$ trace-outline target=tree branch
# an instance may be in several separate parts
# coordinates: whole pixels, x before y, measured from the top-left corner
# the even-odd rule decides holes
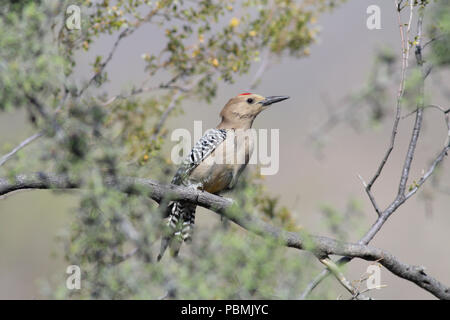
[[[123,192],[131,194],[145,194],[159,203],[168,197],[173,200],[181,200],[190,201],[224,216],[243,228],[263,237],[271,237],[282,245],[293,248],[310,251],[320,259],[325,258],[333,254],[352,258],[357,257],[369,261],[377,261],[397,276],[415,283],[440,299],[450,299],[450,288],[446,286],[424,272],[424,267],[404,264],[391,254],[383,250],[361,244],[341,242],[326,237],[289,232],[267,223],[247,212],[243,213],[233,209],[238,208],[234,201],[215,195],[190,188],[172,185],[164,185],[150,179],[124,177],[120,178],[105,178],[104,182],[106,186],[118,189]],[[72,180],[64,176],[49,173],[20,174],[11,180],[0,178],[0,196],[19,190],[30,189],[71,189],[83,187],[82,181]]]
[[[142,23],[150,21],[152,17],[156,14],[159,9],[155,8],[150,11],[144,18],[138,20],[131,26],[125,29],[121,32],[116,40],[113,45],[108,55],[104,61],[100,64],[99,68],[85,85],[81,89],[77,96],[79,97],[83,95],[83,94],[102,73],[108,64],[112,59],[121,41],[126,37],[130,35],[136,31],[142,24]]]
[[[318,260],[323,264],[327,267],[327,268],[336,278],[342,285],[344,288],[348,290],[352,297],[352,299],[363,300],[371,300],[371,298],[365,296],[360,293],[357,288],[352,285],[345,277],[344,275],[340,269],[336,264],[334,261],[327,257],[326,258],[320,259]]]
[[[8,153],[0,158],[0,166],[1,166],[12,157],[19,151],[26,146],[31,143],[35,140],[42,136],[43,135],[42,131],[31,136],[24,140],[12,150]]]
[[[397,98],[396,114],[395,118],[389,146],[374,176],[365,187],[365,189],[374,207],[378,214],[378,218],[365,235],[358,243],[367,245],[381,228],[393,212],[395,212],[406,200],[410,198],[432,173],[438,164],[442,161],[448,150],[448,144],[442,151],[434,161],[431,167],[425,175],[420,180],[421,184],[414,187],[408,195],[405,195],[406,186],[409,176],[410,170],[422,124],[423,114],[424,81],[428,74],[423,68],[423,63],[421,42],[423,21],[424,9],[419,9],[419,15],[417,25],[417,33],[415,49],[416,62],[422,71],[422,76],[419,95],[420,99],[417,107],[416,118],[409,145],[402,171],[397,194],[394,200],[384,211],[380,213],[372,193],[371,189],[374,183],[380,175],[393,149],[397,132],[399,122],[401,118],[401,103],[404,92],[406,69],[408,65],[409,51],[409,34],[412,17],[412,11],[410,11],[410,16],[409,21],[406,26],[407,30],[407,36],[405,39],[404,30],[404,26],[401,19],[401,2],[395,1],[400,32],[402,51],[402,57],[401,78]],[[303,299],[324,279],[328,276],[329,272],[326,268],[306,286],[307,287],[300,297]],[[353,258],[349,257],[343,257],[336,264],[341,265],[347,263]]]
[[[127,28],[121,32],[116,40],[113,45],[113,46],[104,62],[101,63],[98,70],[97,69],[95,73],[80,91],[77,96],[82,96],[83,94],[91,85],[98,77],[104,70],[108,64],[112,59],[119,45],[123,38],[124,38],[132,33],[133,33],[134,29]]]
[[[367,185],[366,190],[370,198],[371,188],[380,175],[394,147],[396,137],[399,123],[401,116],[401,104],[404,93],[405,83],[406,70],[408,65],[409,53],[409,33],[412,15],[412,10],[410,13],[410,19],[407,25],[407,36],[405,39],[404,28],[401,18],[400,11],[401,11],[400,7],[401,1],[399,4],[396,0],[397,16],[400,33],[402,53],[401,77],[397,95],[396,113],[392,130],[389,146],[376,171],[374,175]]]

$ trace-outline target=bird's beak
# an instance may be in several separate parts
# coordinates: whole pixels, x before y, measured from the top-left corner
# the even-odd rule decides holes
[[[280,102],[284,100],[289,99],[289,96],[271,96],[267,97],[263,100],[260,102],[263,106],[267,106],[272,104],[275,103]]]

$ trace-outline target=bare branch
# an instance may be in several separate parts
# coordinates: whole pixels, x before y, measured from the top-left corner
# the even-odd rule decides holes
[[[82,95],[92,84],[104,70],[108,64],[112,59],[121,41],[126,37],[130,35],[140,27],[143,23],[151,20],[153,16],[157,13],[158,9],[159,8],[155,8],[150,11],[144,18],[138,20],[131,26],[123,30],[119,35],[112,47],[105,61],[101,63],[99,68],[78,94],[78,97],[82,96]]]
[[[168,106],[162,115],[158,122],[154,128],[153,133],[151,139],[151,141],[155,141],[157,138],[161,130],[169,115],[173,110],[176,106],[177,102],[177,100],[181,97],[182,93],[191,91],[198,83],[199,79],[197,79],[194,81],[187,87],[182,90],[177,89],[177,91],[173,96]],[[165,85],[170,87],[171,82]]]
[[[423,109],[430,108],[434,108],[439,110],[445,114],[443,115],[450,113],[450,108],[448,109],[447,110],[439,106],[435,105],[426,105],[428,106],[424,106]],[[413,111],[402,117],[402,120],[405,119],[414,114],[417,112],[417,109]],[[446,119],[446,123],[448,127],[448,122]]]
[[[419,181],[421,185],[417,184],[406,196],[405,194],[406,184],[408,180],[411,165],[414,155],[422,123],[423,111],[424,82],[428,72],[423,70],[423,63],[421,41],[424,10],[423,8],[419,10],[419,15],[417,25],[417,35],[415,49],[416,62],[422,68],[422,78],[419,90],[420,99],[416,111],[416,118],[407,153],[405,159],[403,167],[397,195],[392,203],[380,214],[375,222],[364,236],[358,243],[366,245],[372,240],[387,220],[405,201],[411,197],[433,172],[437,165],[441,162],[448,151],[449,146],[448,143],[433,162],[430,168],[424,176]],[[397,111],[392,132],[390,145],[377,170],[374,176],[367,185],[366,190],[372,202],[373,197],[370,191],[373,184],[379,176],[393,149],[398,126],[401,116],[400,104],[404,91],[405,74],[406,70],[409,50],[405,50],[408,43],[408,39],[405,40],[403,28],[400,15],[400,8],[401,2],[395,1],[399,23],[402,46],[402,74],[397,97]],[[328,269],[325,269],[315,278],[308,284],[301,296],[304,300],[308,295],[321,281],[327,277],[329,273]],[[347,263],[353,258],[349,257],[343,257],[336,264],[341,265]],[[411,18],[407,30],[409,30]]]
[[[318,260],[327,267],[327,268],[336,278],[343,286],[352,296],[353,300],[354,299],[370,300],[370,298],[363,295],[345,278],[345,276],[339,268],[340,267],[336,265],[334,261],[327,257],[326,258],[322,258]]]
[[[450,150],[450,141],[439,154],[433,162],[425,174],[420,178],[418,182],[416,182],[413,188],[409,190],[409,192],[405,195],[405,199],[408,199],[415,194],[418,190],[432,174],[436,168],[442,161],[444,157],[444,156],[448,155],[448,151]]]
[[[104,106],[106,106],[117,100],[122,99],[127,99],[141,94],[146,93],[152,92],[158,90],[173,90],[180,91],[186,93],[192,90],[193,86],[185,87],[173,83],[178,77],[178,75],[166,83],[162,83],[157,86],[150,86],[146,87],[145,84],[149,79],[145,80],[139,88],[131,90],[130,94],[119,94],[109,98],[105,101],[100,103]]]
[[[31,136],[24,140],[12,150],[8,153],[0,158],[0,166],[1,166],[12,157],[19,151],[23,148],[31,143],[43,135],[42,131]]]
[[[262,59],[261,64],[258,69],[251,81],[248,88],[251,89],[255,89],[259,84],[264,74],[269,67],[270,66],[270,62],[271,56],[270,49],[267,49],[265,53],[263,58]]]
[[[113,46],[104,62],[101,63],[99,68],[91,78],[80,91],[77,96],[82,96],[82,95],[91,85],[98,77],[104,70],[113,57],[122,39],[131,34],[134,30],[129,28],[127,28],[121,32],[113,45]]]
[[[157,138],[161,130],[169,115],[173,110],[176,106],[178,98],[181,96],[181,92],[177,91],[179,92],[175,93],[170,102],[168,106],[160,118],[153,131],[152,138],[151,136],[151,141],[155,141]]]
[[[257,218],[254,213],[242,212],[235,202],[226,198],[190,188],[172,185],[164,185],[150,179],[123,177],[119,178],[105,178],[105,185],[130,194],[140,194],[147,195],[157,202],[161,202],[168,197],[173,200],[181,200],[190,201],[224,216],[243,228],[260,236],[272,238],[285,246],[302,250],[308,250],[321,259],[333,254],[348,257],[357,257],[369,261],[377,261],[394,274],[404,279],[411,281],[441,299],[450,299],[450,288],[425,273],[424,267],[405,264],[389,253],[383,250],[365,245],[337,241],[326,237],[311,235],[307,235],[286,231]],[[11,192],[26,189],[72,189],[82,187],[82,182],[70,179],[66,176],[44,173],[18,175],[13,179],[0,179],[0,196],[5,195]]]
[[[364,180],[361,175],[358,175],[360,179],[362,182],[367,194],[378,216],[382,215],[381,214],[381,211],[378,206],[374,197],[370,189],[369,189],[367,184]]]
[[[405,80],[406,70],[408,65],[409,53],[409,34],[410,26],[412,18],[412,10],[410,13],[410,19],[407,26],[407,36],[405,39],[404,28],[401,18],[400,9],[401,2],[395,1],[397,12],[397,17],[399,26],[401,42],[402,52],[402,56],[401,77],[397,95],[397,100],[396,113],[392,130],[390,142],[389,146],[386,152],[379,165],[377,170],[372,178],[367,185],[366,190],[368,194],[371,189],[373,185],[380,175],[394,147],[396,137],[399,123],[401,116],[401,102],[404,94]]]
[[[432,38],[423,45],[423,49],[429,45],[433,42],[444,37],[445,35],[446,34],[442,34],[438,35]]]
[[[410,169],[414,155],[421,127],[423,116],[423,108],[419,107],[416,114],[416,118],[414,127],[407,153],[402,172],[401,179],[399,184],[398,195],[399,198],[404,196],[406,185],[409,175]]]
[[[62,128],[57,121],[57,120],[54,114],[50,114],[47,110],[46,106],[35,97],[28,94],[25,95],[30,102],[36,109],[43,119],[49,123],[57,134],[59,138],[63,137],[64,136],[64,132]],[[65,101],[65,97],[64,100],[62,101]]]
[[[7,154],[0,158],[0,167],[7,161],[11,158],[19,151],[36,140],[44,135],[43,131],[36,133],[31,136],[27,138],[23,141]],[[46,112],[45,112],[43,107],[32,97],[26,94],[27,99],[35,105],[38,109],[42,116],[47,120],[51,116]],[[64,88],[64,92],[63,96],[60,101],[58,106],[55,111],[55,114],[59,112],[62,108],[68,96],[69,92],[67,88]]]

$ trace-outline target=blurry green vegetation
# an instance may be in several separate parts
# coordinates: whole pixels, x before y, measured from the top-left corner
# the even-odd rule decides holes
[[[323,221],[325,222],[327,228],[332,232],[336,239],[343,241],[351,241],[352,237],[358,238],[363,235],[362,232],[358,232],[358,230],[360,218],[363,214],[362,208],[362,204],[356,199],[350,199],[344,211],[340,211],[334,206],[326,203],[321,205],[321,212],[324,217]]]
[[[311,261],[305,254],[294,253],[268,239],[263,239],[242,230],[226,221],[218,221],[206,228],[196,230],[193,245],[183,247],[180,260],[167,257],[160,263],[155,263],[155,252],[159,244],[161,221],[157,205],[144,195],[129,196],[104,186],[104,178],[126,176],[151,177],[167,183],[176,168],[161,150],[164,144],[166,131],[154,129],[171,103],[176,103],[175,116],[184,98],[212,101],[218,86],[248,72],[252,63],[258,61],[261,51],[268,50],[281,57],[288,55],[299,57],[306,55],[317,33],[314,25],[317,15],[335,2],[320,1],[300,3],[285,1],[200,1],[194,5],[187,1],[83,1],[82,30],[67,30],[63,24],[65,8],[70,2],[60,1],[26,2],[2,7],[0,46],[1,84],[0,106],[2,110],[12,112],[20,108],[26,109],[33,127],[46,133],[34,157],[28,157],[25,150],[18,154],[20,161],[6,163],[0,171],[11,176],[25,170],[55,171],[83,180],[84,188],[78,192],[79,200],[70,229],[62,239],[67,262],[82,267],[82,290],[70,292],[60,285],[44,287],[45,295],[56,298],[266,298],[296,298],[312,274]],[[150,52],[141,56],[146,63],[145,72],[151,77],[161,74],[170,80],[161,84],[159,92],[144,98],[137,95],[108,104],[95,90],[109,79],[103,68],[107,57],[98,56],[93,63],[93,86],[76,86],[71,76],[75,66],[74,53],[80,50],[89,50],[93,42],[103,34],[128,36],[143,23],[157,24],[166,38],[166,44],[161,52]],[[241,204],[235,214],[260,212],[262,218],[289,230],[299,230],[289,210],[278,205],[278,198],[267,193],[260,178],[249,172],[240,182],[232,197]],[[179,95],[179,87],[190,87],[189,91]]]
[[[448,66],[450,62],[450,0],[443,0],[441,1],[436,1],[436,5],[432,12],[432,19],[433,23],[429,26],[428,30],[430,37],[429,44],[431,44],[432,52],[430,60],[437,66]]]

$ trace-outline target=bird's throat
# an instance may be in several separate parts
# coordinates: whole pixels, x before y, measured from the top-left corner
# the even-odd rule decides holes
[[[228,119],[222,118],[222,120],[217,127],[217,129],[239,129],[246,130],[251,128],[254,120],[254,118],[242,118],[234,120],[230,120]]]

